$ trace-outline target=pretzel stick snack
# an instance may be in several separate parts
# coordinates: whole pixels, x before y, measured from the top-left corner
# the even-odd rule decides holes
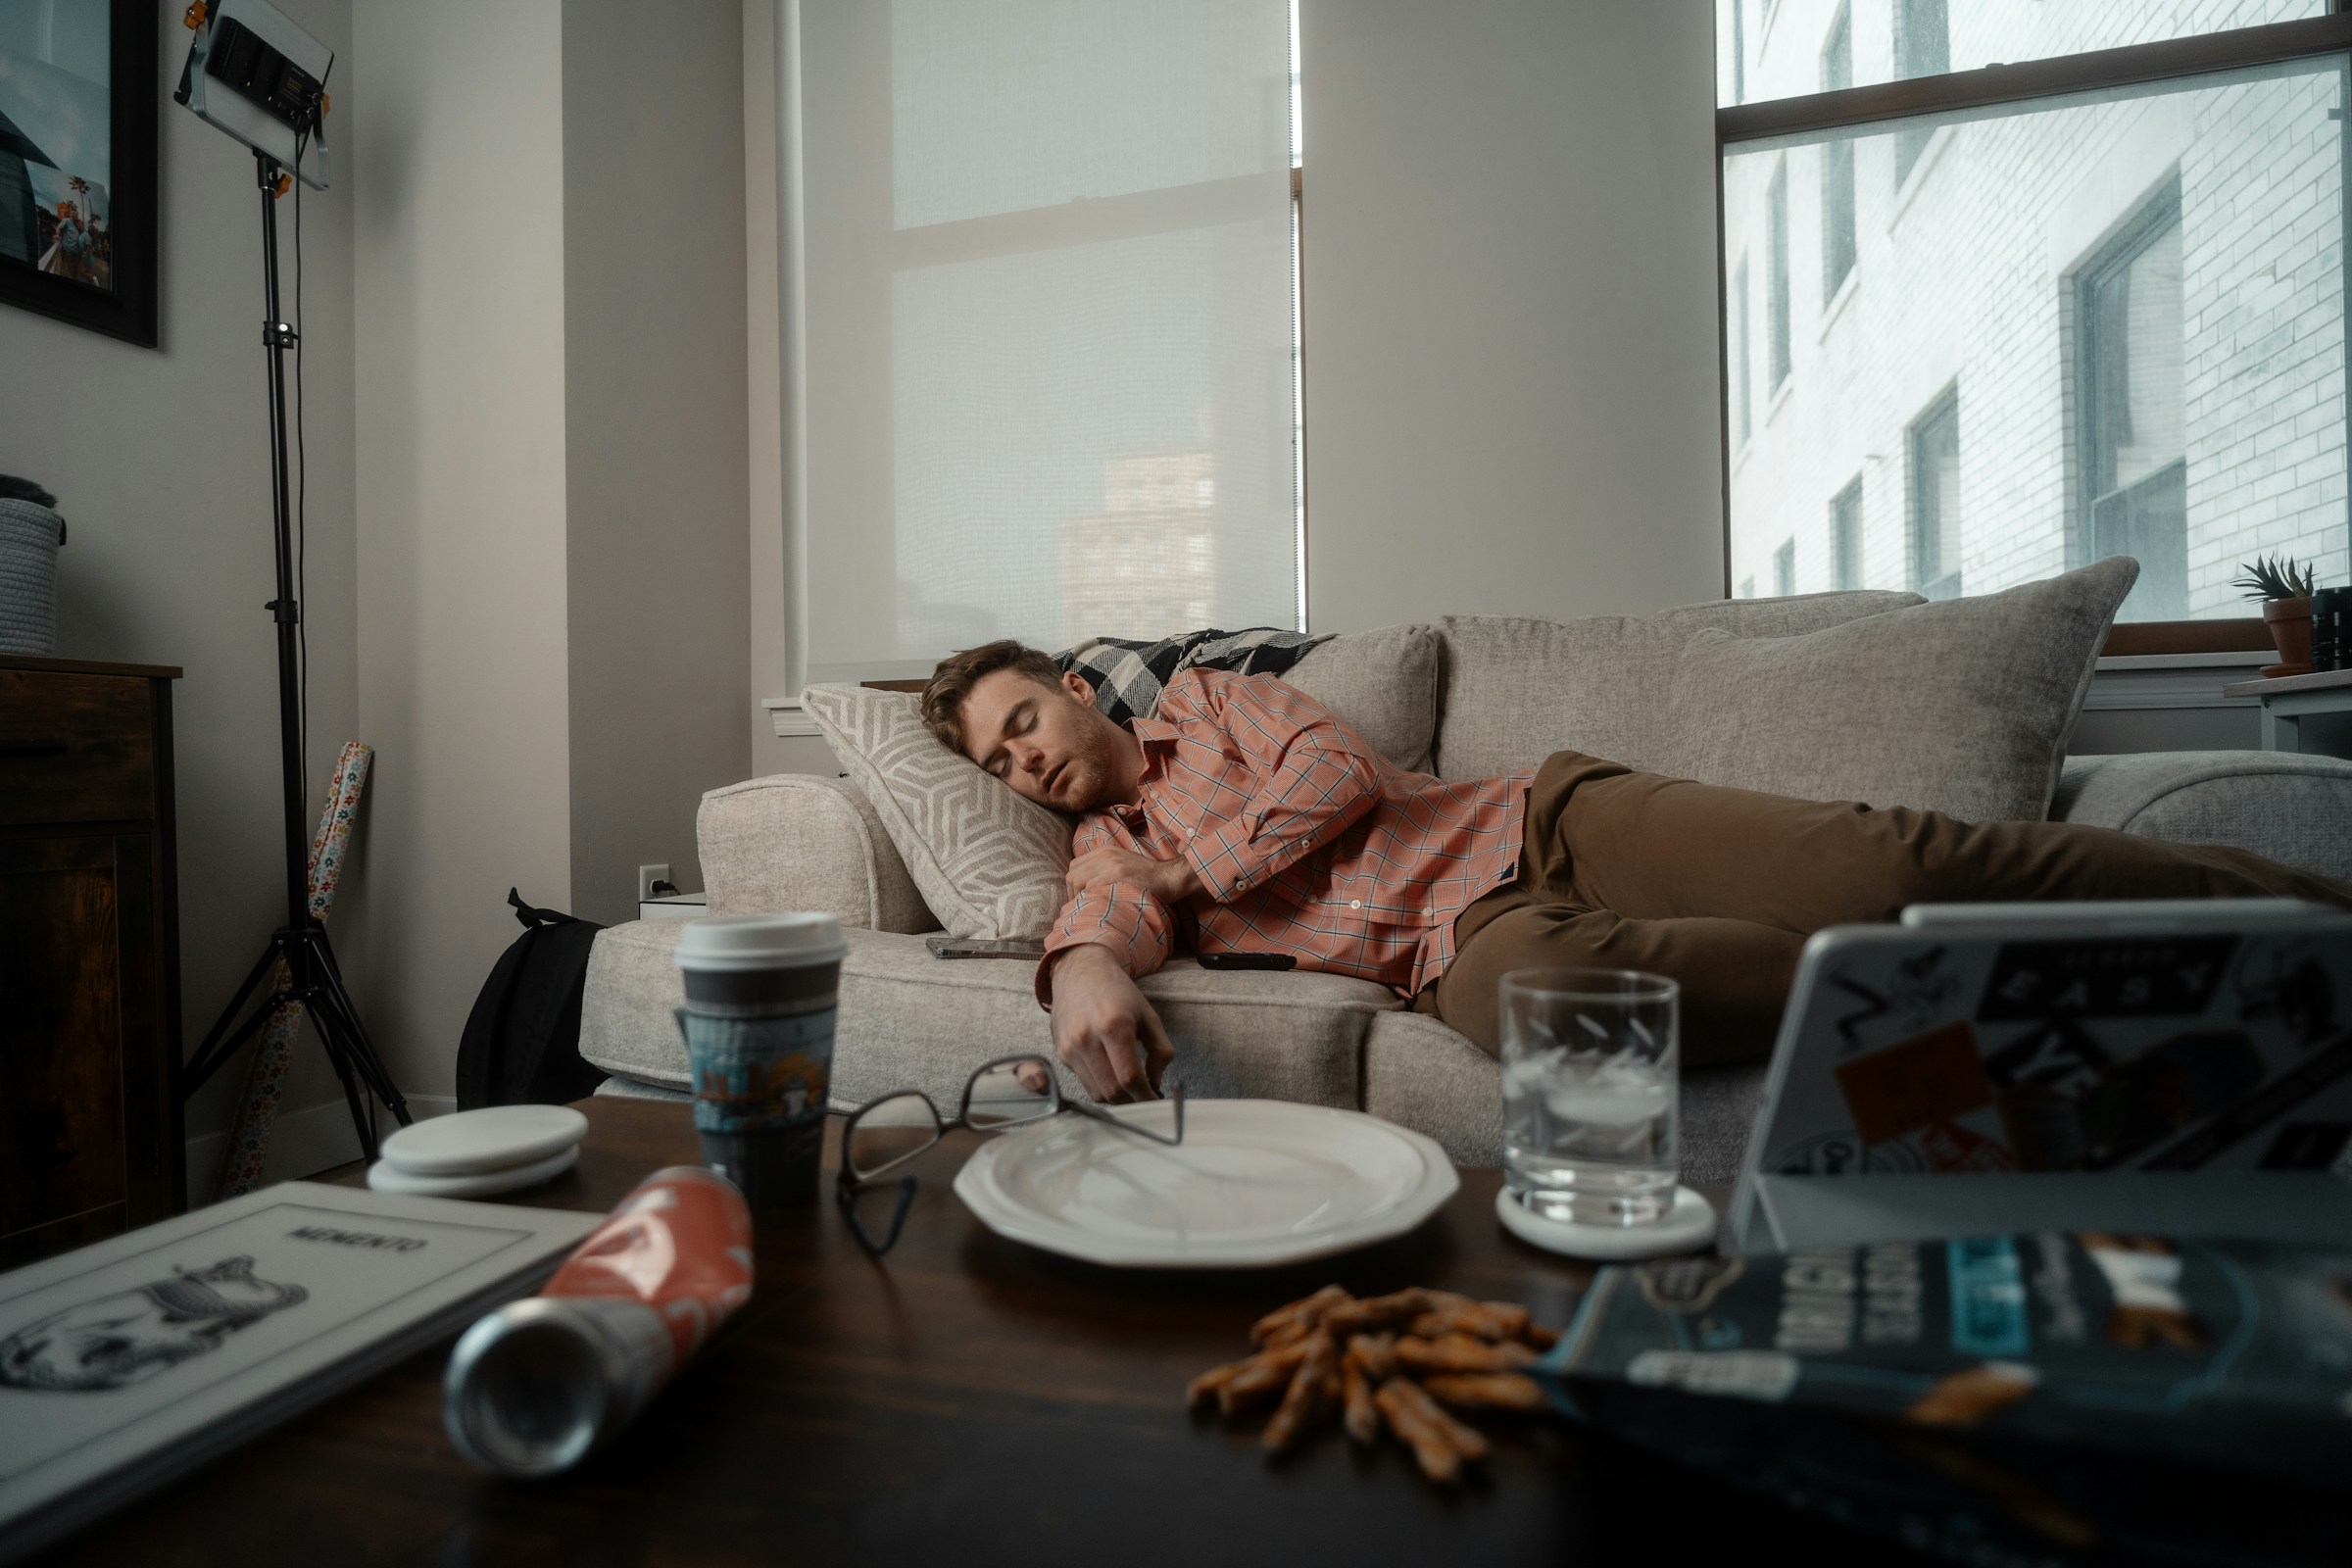
[[[1309,1430],[1337,1393],[1338,1355],[1336,1345],[1329,1333],[1317,1330],[1305,1344],[1305,1352],[1293,1377],[1285,1397],[1266,1427],[1262,1440],[1268,1449],[1279,1452],[1291,1447]]]
[[[1279,1336],[1286,1340],[1300,1337],[1299,1329],[1310,1330],[1319,1325],[1326,1310],[1352,1299],[1343,1288],[1335,1284],[1326,1286],[1307,1297],[1286,1304],[1261,1317],[1251,1328],[1251,1341],[1262,1346],[1272,1343]]]
[[[1435,1341],[1410,1338],[1398,1340],[1396,1357],[1401,1370],[1414,1374],[1433,1372],[1467,1373],[1491,1373],[1514,1371],[1539,1359],[1536,1351],[1517,1343],[1493,1345],[1466,1335],[1455,1334]]]
[[[1423,1379],[1420,1387],[1442,1404],[1454,1408],[1480,1408],[1535,1410],[1544,1407],[1545,1399],[1540,1384],[1521,1373],[1467,1374],[1461,1373],[1437,1373]]]
[[[1426,1312],[1413,1319],[1408,1331],[1419,1338],[1438,1339],[1452,1334],[1465,1334],[1494,1343],[1522,1339],[1529,1326],[1530,1315],[1527,1307],[1494,1302],[1481,1302],[1468,1307]]]
[[[1376,1406],[1399,1441],[1411,1450],[1424,1475],[1434,1482],[1448,1485],[1457,1479],[1462,1458],[1438,1428],[1424,1418],[1405,1399],[1401,1392],[1407,1386],[1399,1379],[1382,1385],[1374,1395]]]
[[[1330,1308],[1322,1318],[1323,1325],[1341,1335],[1401,1328],[1423,1313],[1476,1306],[1472,1298],[1453,1293],[1412,1288],[1384,1297],[1347,1301]]]
[[[1373,1396],[1374,1385],[1358,1358],[1351,1353],[1343,1359],[1344,1427],[1351,1441],[1363,1447],[1377,1443],[1381,1425],[1381,1415]]]
[[[1216,1394],[1221,1413],[1228,1417],[1287,1388],[1295,1370],[1307,1352],[1307,1343],[1299,1342],[1252,1357],[1217,1388]]]
[[[1397,1401],[1415,1418],[1428,1423],[1464,1460],[1477,1461],[1487,1457],[1490,1445],[1481,1433],[1457,1420],[1442,1408],[1420,1385],[1401,1378],[1385,1385],[1382,1392],[1384,1396],[1394,1391]]]
[[[1396,1374],[1396,1335],[1383,1333],[1378,1335],[1352,1335],[1348,1342],[1348,1356],[1376,1384]]]

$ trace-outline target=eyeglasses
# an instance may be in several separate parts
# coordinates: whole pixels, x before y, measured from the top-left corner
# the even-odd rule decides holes
[[[1038,1122],[1064,1111],[1080,1113],[1122,1132],[1172,1148],[1183,1144],[1185,1109],[1182,1085],[1171,1085],[1168,1099],[1173,1107],[1174,1134],[1162,1134],[1089,1102],[1063,1100],[1049,1059],[1033,1053],[1000,1057],[981,1065],[966,1082],[956,1116],[945,1119],[927,1094],[905,1089],[867,1102],[850,1115],[843,1131],[835,1197],[859,1244],[877,1257],[895,1247],[918,1186],[916,1176],[902,1176],[886,1233],[877,1242],[858,1213],[859,1191],[919,1156],[940,1142],[948,1130],[958,1127],[990,1133]]]

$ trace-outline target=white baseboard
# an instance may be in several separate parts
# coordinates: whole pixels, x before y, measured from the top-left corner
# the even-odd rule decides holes
[[[264,1169],[265,1183],[302,1179],[361,1157],[361,1151],[345,1101],[339,1098],[281,1113],[275,1120]],[[189,1139],[184,1152],[190,1207],[210,1202],[212,1185],[225,1152],[228,1133],[225,1129]],[[453,1096],[411,1094],[406,1101],[413,1115],[419,1120],[453,1112],[457,1107]],[[378,1110],[380,1128],[387,1133],[395,1124]]]

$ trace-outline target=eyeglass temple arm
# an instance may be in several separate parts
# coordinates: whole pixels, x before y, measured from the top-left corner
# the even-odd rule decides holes
[[[1089,1102],[1072,1100],[1063,1102],[1066,1108],[1075,1110],[1124,1131],[1169,1147],[1181,1146],[1184,1136],[1185,1114],[1185,1099],[1182,1084],[1173,1086],[1167,1098],[1173,1108],[1174,1131],[1172,1135],[1162,1134],[1132,1121],[1114,1115],[1104,1108]]]

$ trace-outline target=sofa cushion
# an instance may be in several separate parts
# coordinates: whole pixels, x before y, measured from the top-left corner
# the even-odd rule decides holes
[[[1024,1049],[1051,1054],[1049,1020],[1034,999],[1031,964],[999,960],[941,960],[931,956],[921,937],[849,929],[842,976],[833,1084],[837,1109],[903,1088],[919,1088],[947,1107],[975,1066],[993,1056]],[[1388,989],[1366,981],[1325,974],[1203,970],[1186,958],[1140,982],[1169,1030],[1186,1093],[1205,1098],[1261,1097],[1352,1108],[1359,1102],[1359,1055],[1369,1019],[1396,1004]],[[583,1004],[581,1055],[606,1070],[644,1083],[679,1089],[692,1081],[674,1011],[683,1002],[682,980],[671,959],[680,923],[640,920],[609,928],[596,936]],[[1064,1073],[1064,1092],[1078,1094],[1076,1080]]]
[[[1970,820],[2042,820],[2058,781],[2065,745],[2113,616],[2139,574],[2136,561],[2115,556],[2070,573],[1990,594],[1895,609],[1792,637],[1735,637],[1719,629],[1697,630],[1679,653],[1664,713],[1663,771],[1714,783],[1808,799],[1931,808]]]
[[[2352,881],[2352,761],[2320,756],[2241,751],[2210,751],[2074,757],[2066,760],[2050,817],[2178,842],[2232,846],[2307,871]]]
[[[1442,719],[1434,756],[1438,773],[1448,779],[1492,777],[1533,767],[1553,751],[1570,748],[1642,768],[1662,767],[1673,742],[1662,715],[1678,654],[1695,632],[1713,627],[1737,636],[1778,637],[1803,634],[1888,610],[1925,603],[1916,594],[1866,590],[1764,600],[1715,601],[1640,616],[1599,616],[1565,622],[1524,617],[1449,616],[1441,623],[1446,647]]]
[[[1063,901],[1072,828],[1066,818],[1019,797],[1007,785],[940,743],[921,722],[915,694],[816,685],[802,693],[802,702],[841,762],[862,788],[929,908],[951,934],[961,937],[1044,937]]]
[[[1311,650],[1281,678],[1326,706],[1392,763],[1411,771],[1426,772],[1431,768],[1445,654],[1444,639],[1433,626],[1400,625],[1332,638]]]
[[[1501,1164],[1500,1074],[1497,1063],[1449,1027],[1426,1014],[1396,1010],[1374,1018],[1365,1044],[1363,1107],[1366,1111],[1435,1138],[1458,1164],[1492,1169]],[[1761,1104],[1766,1067],[1754,1064],[1685,1069],[1681,1077],[1678,1117],[1679,1161],[1682,1180],[1693,1186],[1728,1187],[1737,1179],[1752,1123]]]

